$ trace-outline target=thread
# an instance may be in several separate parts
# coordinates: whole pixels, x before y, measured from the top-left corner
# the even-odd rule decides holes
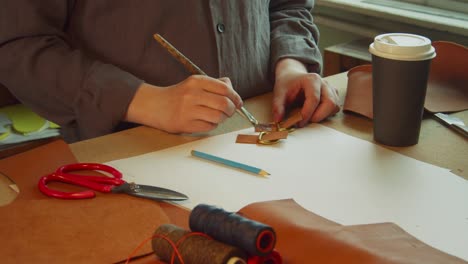
[[[269,255],[265,256],[253,256],[248,258],[247,264],[282,264],[282,258],[280,254],[277,251],[273,250]]]
[[[125,264],[129,264],[131,260],[136,254],[148,241],[152,240],[157,237],[166,241],[174,248],[174,254],[173,252],[174,257],[177,256],[180,261],[181,264],[185,264],[177,248],[177,245],[172,241],[168,238],[162,235],[156,234],[154,234],[154,235],[146,239],[139,244],[135,249],[128,257],[125,263]],[[172,260],[171,264],[174,262]]]
[[[180,264],[184,263],[199,264],[224,264],[228,263],[239,264],[246,264],[247,256],[242,250],[233,246],[225,244],[210,238],[208,235],[200,233],[194,233],[171,224],[165,224],[158,227],[152,240],[152,248],[156,255],[162,260],[166,262]],[[181,259],[176,257],[176,251],[180,253]],[[167,239],[171,241],[173,243],[169,243]]]
[[[192,231],[204,233],[221,242],[240,248],[252,256],[266,256],[270,254],[274,248],[276,241],[276,236],[272,227],[264,224],[244,217],[236,213],[228,212],[221,208],[204,204],[198,204],[192,211],[189,218],[189,226]]]

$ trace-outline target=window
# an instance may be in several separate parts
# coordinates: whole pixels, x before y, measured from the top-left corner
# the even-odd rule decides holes
[[[440,40],[451,41],[463,45],[468,46],[468,0],[316,0],[316,5],[314,17],[317,24],[344,31],[364,37],[371,37],[383,32],[402,32],[419,34],[428,37],[432,40]]]
[[[463,20],[468,21],[468,0],[402,0],[362,0],[363,3],[385,6],[416,12],[439,16]]]

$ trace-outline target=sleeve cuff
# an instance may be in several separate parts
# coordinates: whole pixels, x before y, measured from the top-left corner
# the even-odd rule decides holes
[[[276,68],[276,63],[280,60],[284,58],[292,58],[302,62],[306,65],[308,71],[311,72],[320,73],[322,69],[322,56],[319,49],[314,41],[310,39],[306,38],[298,39],[297,37],[289,36],[285,36],[276,38],[272,41],[271,50],[271,54],[272,76],[274,76],[274,71]]]
[[[74,110],[77,117],[77,126],[79,131],[80,139],[85,139],[104,135],[113,132],[115,127],[117,127],[124,117],[128,107],[135,94],[137,89],[144,81],[129,73],[115,66],[98,62],[95,62],[88,74],[83,85],[83,90],[74,103]]]

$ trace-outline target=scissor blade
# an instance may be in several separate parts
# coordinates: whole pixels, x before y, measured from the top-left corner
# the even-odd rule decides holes
[[[159,187],[152,186],[146,185],[140,185],[133,183],[125,183],[121,185],[114,187],[112,190],[113,193],[125,193],[130,195],[159,201],[163,200],[170,201],[179,201],[189,199],[186,195],[172,190]]]
[[[446,124],[453,128],[458,132],[465,136],[466,137],[468,137],[468,128],[461,119],[454,116],[447,115],[442,113],[437,113],[435,114],[434,114],[438,119],[442,121]]]

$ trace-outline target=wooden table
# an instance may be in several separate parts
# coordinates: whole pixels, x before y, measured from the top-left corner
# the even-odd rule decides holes
[[[133,156],[174,146],[203,138],[203,137],[225,133],[249,127],[251,125],[239,115],[235,115],[210,133],[197,135],[178,135],[170,134],[154,129],[143,126],[96,138],[71,144],[70,148],[80,162],[104,162]],[[409,147],[385,147],[410,157],[442,167],[450,169],[454,173],[468,180],[468,140],[459,134],[440,123],[428,115],[423,119],[419,143]],[[372,121],[361,116],[340,112],[322,123],[324,125],[342,132],[368,141],[373,141],[372,128]],[[245,107],[261,121],[271,121],[271,103],[272,93],[259,96],[245,101]],[[13,200],[16,194],[7,186],[11,183],[5,177],[0,177],[0,205],[8,203]],[[346,91],[347,79],[346,73],[325,77],[330,83],[339,89],[342,105]],[[453,114],[468,123],[468,111]]]

